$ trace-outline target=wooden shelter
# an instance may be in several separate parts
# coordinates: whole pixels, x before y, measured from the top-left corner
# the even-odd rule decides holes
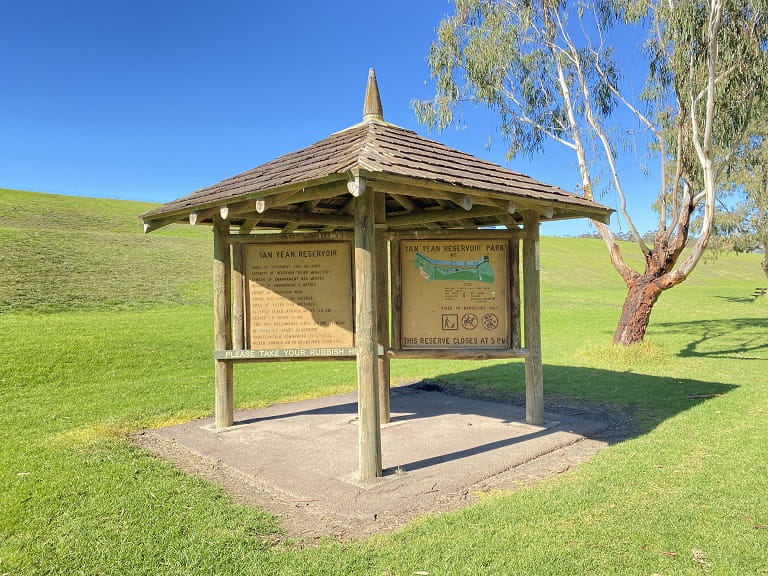
[[[360,478],[365,479],[382,475],[379,425],[389,420],[389,358],[475,358],[524,357],[526,364],[526,416],[529,423],[542,424],[544,419],[539,310],[539,221],[587,217],[607,223],[612,210],[573,194],[420,136],[414,132],[385,122],[374,70],[369,72],[362,122],[306,147],[140,215],[147,233],[173,223],[206,224],[214,228],[214,257],[216,426],[223,427],[233,425],[233,362],[264,359],[246,352],[254,332],[248,333],[248,278],[243,247],[253,243],[348,240],[354,248],[354,341],[351,353],[357,362],[360,441]],[[399,320],[400,274],[395,268],[400,258],[400,238],[456,239],[501,238],[509,240],[508,338],[501,347],[476,346],[402,347]],[[519,240],[522,248],[524,338],[520,319]],[[312,358],[344,356],[338,351],[326,354],[313,351]]]

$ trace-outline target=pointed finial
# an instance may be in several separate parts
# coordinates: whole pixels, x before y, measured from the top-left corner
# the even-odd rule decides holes
[[[378,88],[374,69],[370,68],[368,76],[368,82],[366,91],[363,115],[363,122],[378,120],[383,121],[383,111]]]

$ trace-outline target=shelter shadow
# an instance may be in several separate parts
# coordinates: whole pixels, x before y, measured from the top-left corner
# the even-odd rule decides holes
[[[598,435],[599,439],[612,443],[649,431],[665,420],[707,401],[712,401],[734,389],[735,385],[717,382],[656,376],[633,372],[546,364],[544,368],[544,388],[545,414],[554,413],[599,420],[607,423],[609,427]],[[444,374],[416,384],[440,389],[452,394],[525,406],[524,363],[510,362],[466,371]]]
[[[542,437],[564,430],[611,444],[639,435],[650,430],[663,421],[699,404],[725,394],[736,386],[720,383],[581,367],[544,365],[545,393],[545,427],[525,434],[480,445],[432,455],[424,459],[407,463],[404,468],[413,470],[460,459]],[[472,414],[507,422],[524,422],[524,363],[515,361],[451,373],[393,388],[391,398],[394,423],[411,420],[427,420],[450,414]],[[274,406],[271,413],[238,420],[234,426],[257,425],[261,422],[310,416],[348,415],[351,421],[357,417],[357,402],[347,397],[337,402],[318,400],[318,404],[294,403]],[[551,426],[547,425],[563,416],[569,417],[567,423]],[[415,398],[425,394],[432,395],[433,401]],[[445,395],[456,398],[455,402],[445,401]],[[600,426],[591,426],[592,422],[600,422]]]

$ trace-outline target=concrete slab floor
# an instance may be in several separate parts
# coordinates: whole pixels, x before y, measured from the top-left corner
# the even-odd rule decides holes
[[[424,386],[412,385],[392,389],[391,402],[392,421],[381,429],[384,477],[362,483],[358,478],[358,438],[356,393],[338,395],[235,413],[236,425],[225,429],[215,429],[212,417],[142,433],[136,442],[188,472],[225,487],[240,502],[257,505],[279,516],[287,537],[315,537],[330,535],[348,540],[395,528],[418,516],[439,513],[466,505],[479,493],[497,488],[512,488],[567,469],[593,455],[607,443],[599,437],[609,427],[605,420],[547,412],[544,427],[525,424],[525,407],[456,396]]]

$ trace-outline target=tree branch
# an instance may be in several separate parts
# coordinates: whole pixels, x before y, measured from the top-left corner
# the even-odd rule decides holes
[[[558,81],[571,128],[573,141],[576,146],[575,150],[585,197],[593,200],[593,190],[584,147],[579,130],[570,89],[558,52],[553,47],[553,56],[556,64]],[[600,235],[608,249],[610,259],[614,267],[628,285],[639,275],[624,260],[614,235],[606,225],[595,222]],[[562,23],[558,19],[559,31],[563,33]]]

